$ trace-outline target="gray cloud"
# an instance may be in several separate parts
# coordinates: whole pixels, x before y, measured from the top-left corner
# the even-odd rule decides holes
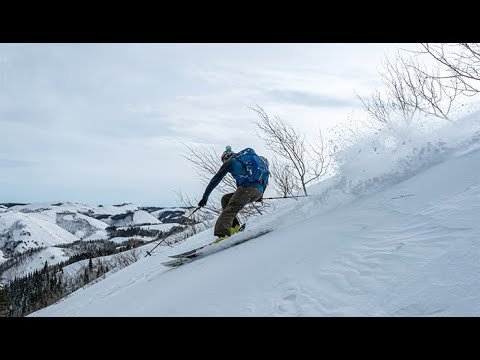
[[[294,103],[308,106],[321,107],[346,107],[353,106],[353,101],[339,98],[329,97],[323,96],[316,94],[307,92],[290,90],[272,90],[266,92],[266,95],[276,101],[283,102]]]
[[[9,168],[29,167],[30,167],[36,164],[36,162],[31,161],[17,160],[1,159],[0,157],[0,167]]]
[[[386,45],[350,44],[0,44],[0,167],[3,171],[0,197],[26,202],[53,199],[101,202],[146,201],[159,205],[175,204],[175,196],[172,190],[177,188],[203,190],[192,170],[190,162],[182,161],[177,140],[186,140],[222,148],[228,143],[236,148],[242,146],[255,136],[248,119],[255,116],[247,107],[253,104],[266,105],[267,112],[288,117],[292,111],[298,119],[296,125],[324,116],[330,120],[344,113],[354,100],[346,101],[350,90],[369,80]],[[300,109],[295,104],[306,105]]]
[[[18,108],[13,107],[9,109],[0,109],[0,122],[19,123],[25,124],[32,125],[44,126],[49,123],[52,116],[46,112],[32,109]]]

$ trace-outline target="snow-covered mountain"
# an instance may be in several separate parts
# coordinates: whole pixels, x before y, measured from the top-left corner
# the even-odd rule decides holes
[[[11,207],[10,210],[19,212],[35,218],[50,222],[57,225],[63,229],[76,236],[76,240],[83,239],[93,240],[96,239],[107,239],[105,229],[109,226],[104,222],[88,216],[84,215],[83,212],[88,212],[89,208],[86,205],[70,203],[44,204],[35,203],[22,206],[19,205]]]
[[[45,263],[52,265],[68,260],[72,255],[78,254],[79,250],[72,251],[74,244],[80,241],[88,242],[95,241],[112,241],[118,245],[137,239],[144,242],[148,242],[155,238],[159,231],[166,232],[178,225],[178,222],[168,220],[163,224],[161,213],[170,212],[185,214],[189,210],[180,208],[165,208],[160,211],[156,208],[141,208],[132,204],[125,204],[105,206],[88,206],[84,204],[67,202],[61,203],[4,204],[0,206],[0,267],[0,282],[6,282],[16,277],[24,276],[33,271],[41,269]],[[21,261],[13,261],[22,254],[24,254]]]
[[[52,222],[44,220],[41,218],[13,210],[0,213],[0,229],[2,229],[0,234],[0,248],[6,256],[21,253],[31,248],[38,247],[46,247],[69,243],[79,240],[79,238]]]
[[[329,179],[308,189],[314,196],[297,200],[285,199],[276,201],[267,213],[247,223],[250,232],[273,229],[270,233],[236,246],[225,249],[178,268],[171,269],[160,264],[172,255],[213,240],[211,228],[170,247],[159,247],[154,253],[117,272],[108,274],[104,280],[78,290],[67,298],[30,316],[480,316],[480,240],[480,113],[476,112],[460,122],[426,134],[414,129],[371,136],[342,151],[337,174]],[[149,249],[153,243],[141,247]]]

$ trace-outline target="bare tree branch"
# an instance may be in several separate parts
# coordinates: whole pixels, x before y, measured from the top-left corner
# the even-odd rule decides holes
[[[266,146],[281,158],[287,162],[291,177],[297,181],[298,185],[303,191],[306,196],[307,194],[306,184],[318,179],[325,174],[326,170],[325,161],[323,154],[323,141],[320,132],[320,141],[314,144],[313,146],[308,144],[304,135],[298,132],[286,121],[276,116],[271,119],[259,105],[249,108],[258,114],[259,118],[252,121],[259,131],[257,133],[260,138],[265,142]],[[280,169],[278,165],[272,175],[280,185],[281,193],[285,194],[285,183],[284,172],[287,165],[283,165],[284,169]],[[287,189],[291,189],[288,184]]]
[[[439,46],[427,44],[422,44],[425,50],[413,52],[409,51],[398,52],[394,60],[386,59],[383,65],[383,69],[380,73],[385,89],[384,97],[377,89],[368,100],[356,95],[361,101],[364,109],[378,122],[390,124],[393,115],[399,115],[409,126],[417,113],[428,114],[445,120],[450,121],[449,115],[457,98],[463,94],[471,93],[473,89],[461,76],[469,72],[469,79],[474,79],[478,74],[478,67],[474,69],[476,55],[465,56],[465,52],[455,53],[451,48],[447,50],[445,44]],[[432,66],[428,68],[419,62],[419,57],[429,53],[444,69],[439,66]],[[455,60],[447,59],[447,52],[451,56],[455,56]],[[446,76],[445,66],[448,71]],[[416,56],[408,55],[410,53]]]
[[[424,73],[427,76],[438,80],[455,79],[454,83],[444,86],[455,86],[457,90],[467,96],[477,95],[480,90],[480,45],[477,43],[469,43],[447,44],[443,43],[437,44],[421,43],[423,51],[418,51],[417,54],[428,55],[432,57],[439,65],[443,71],[439,74]]]
[[[274,186],[278,193],[285,197],[292,195],[300,189],[296,180],[293,176],[293,170],[292,166],[288,163],[283,163],[279,162],[275,156],[270,171],[271,174],[274,179]]]

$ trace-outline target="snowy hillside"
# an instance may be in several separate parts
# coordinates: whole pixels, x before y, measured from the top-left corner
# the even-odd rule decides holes
[[[272,229],[270,233],[171,270],[160,264],[171,255],[212,240],[212,228],[171,247],[159,247],[154,253],[90,286],[78,290],[67,298],[30,316],[480,316],[480,204],[480,114],[476,113],[461,123],[421,136],[416,136],[416,129],[409,133],[382,134],[384,141],[371,146],[374,136],[352,148],[344,150],[337,175],[309,189],[315,196],[297,201],[284,199],[277,201],[269,213],[247,223],[249,232]]]
[[[49,265],[59,263],[68,260],[68,256],[66,256],[64,250],[60,248],[52,246],[40,251],[35,253],[29,257],[28,261],[22,262],[16,266],[12,267],[8,269],[2,274],[2,278],[7,279],[12,279],[21,277],[33,272],[33,271],[42,269],[47,261]]]
[[[54,204],[48,203],[39,203],[13,206],[9,209],[31,214],[50,222],[57,223],[60,227],[64,224],[68,231],[73,232],[78,231],[74,228],[85,230],[88,226],[89,230],[89,234],[82,235],[79,237],[87,237],[97,230],[104,229],[110,225],[119,226],[133,226],[141,224],[157,224],[161,223],[158,218],[132,204],[106,205],[108,206],[99,205],[94,207],[76,203],[67,202]]]
[[[138,246],[153,239],[161,232],[165,233],[179,224],[172,220],[164,224],[154,215],[132,204],[125,204],[106,206],[90,206],[78,203],[65,202],[61,203],[35,203],[23,205],[5,204],[0,207],[0,282],[7,282],[25,276],[33,271],[42,269],[46,262],[50,266],[68,261],[68,263],[91,257],[104,257],[106,253],[121,251],[121,246]],[[184,215],[186,209],[181,210],[177,208],[163,208],[163,212],[181,213],[177,219]],[[157,214],[159,208],[146,208]]]
[[[80,240],[90,241],[95,240],[109,239],[106,229],[110,226],[121,227],[141,227],[145,229],[160,230],[165,231],[176,225],[176,222],[167,220],[165,225],[155,216],[131,204],[93,207],[81,204],[69,202],[65,203],[38,203],[0,208],[0,249],[6,255],[22,252],[30,248],[45,246],[52,246],[69,243]],[[172,210],[165,209],[161,212],[172,212],[184,214],[186,209],[171,208]],[[158,215],[159,211],[152,212]]]
[[[109,225],[104,222],[82,214],[81,212],[87,210],[88,208],[79,204],[66,203],[61,205],[37,204],[31,204],[24,206],[15,206],[10,209],[14,210],[29,214],[29,215],[55,224],[66,230],[74,235],[79,239],[87,239],[91,240],[96,239],[105,239],[106,235],[104,231]]]
[[[0,249],[4,254],[21,253],[29,249],[37,247],[46,247],[73,242],[79,239],[67,231],[52,223],[41,219],[37,217],[15,211],[0,212]]]

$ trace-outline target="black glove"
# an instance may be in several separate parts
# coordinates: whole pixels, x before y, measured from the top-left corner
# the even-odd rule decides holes
[[[203,207],[207,204],[207,200],[203,199],[202,198],[198,204],[199,207]]]

